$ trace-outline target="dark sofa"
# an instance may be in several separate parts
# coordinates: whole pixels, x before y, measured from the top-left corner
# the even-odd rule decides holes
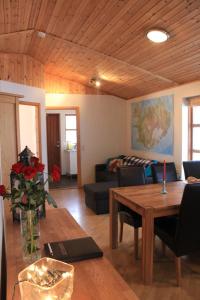
[[[84,184],[85,200],[86,206],[93,210],[97,214],[109,213],[109,189],[117,186],[118,182],[117,173],[116,171],[109,171],[109,162],[113,159],[109,159],[107,163],[101,164],[95,164],[95,183],[91,184]],[[151,165],[158,162],[155,161],[147,160],[132,156],[125,156],[121,155],[117,157],[123,160],[123,164],[126,166],[136,166],[140,167],[143,166],[145,170],[145,179],[146,183],[153,183],[151,173]]]
[[[95,182],[111,182],[109,181],[115,182],[113,181],[117,182],[117,174],[116,172],[112,172],[108,170],[107,165],[108,164],[96,164],[95,167]],[[146,183],[153,183],[152,177],[150,172],[149,174],[145,173],[145,177]]]

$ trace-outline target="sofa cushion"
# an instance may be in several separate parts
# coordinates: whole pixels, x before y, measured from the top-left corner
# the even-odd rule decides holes
[[[110,172],[106,170],[107,171],[98,171],[96,175],[96,182],[106,182],[117,181],[117,173],[111,172]]]
[[[123,164],[123,160],[118,158],[114,159],[109,162],[108,170],[111,172],[117,173],[115,172],[117,172],[117,168],[121,166]]]
[[[109,212],[109,188],[115,187],[117,186],[117,182],[115,181],[113,182],[100,182],[93,184],[85,184],[84,186],[85,196],[85,200],[86,206],[93,210],[96,214],[104,214]]]
[[[155,164],[159,161],[154,160],[150,160],[141,158],[134,156],[124,156],[123,161],[123,165],[127,166],[131,165],[129,166],[143,166],[145,169],[145,176],[147,177],[152,176],[151,171],[151,165],[154,164]]]
[[[107,171],[110,171],[109,168],[111,162],[116,159],[122,159],[126,156],[122,155],[118,155],[118,156],[111,157],[106,160],[106,165]]]
[[[89,193],[93,195],[94,196],[96,200],[101,200],[107,198],[108,198],[109,194],[109,188],[116,187],[117,187],[117,182],[115,181],[112,181],[108,182],[100,182],[92,184],[86,184],[84,185],[84,189],[85,193]]]

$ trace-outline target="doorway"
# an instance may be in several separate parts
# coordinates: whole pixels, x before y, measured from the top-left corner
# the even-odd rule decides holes
[[[38,103],[19,101],[18,97],[23,97],[18,95],[6,94],[0,93],[0,141],[1,147],[0,152],[2,164],[2,180],[6,187],[10,187],[10,171],[12,164],[16,163],[18,159],[18,154],[23,150],[25,146],[29,147],[31,151],[41,159],[41,143],[40,120],[40,104]]]
[[[61,181],[57,183],[50,183],[50,188],[75,188],[80,187],[81,183],[80,162],[80,129],[79,125],[80,123],[79,107],[64,107],[60,108],[48,107],[46,108],[47,124],[47,143],[48,163],[51,169],[52,164],[51,160],[52,158],[52,154],[55,149],[56,148],[59,153],[59,159],[56,164],[55,159],[53,164],[59,165],[61,170]],[[57,118],[51,128],[48,119],[52,119]],[[53,158],[57,157],[54,153]],[[52,152],[52,147],[54,149]]]

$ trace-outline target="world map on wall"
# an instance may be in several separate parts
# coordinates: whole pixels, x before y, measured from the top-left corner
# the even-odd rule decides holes
[[[132,150],[138,150],[149,151],[169,155],[173,155],[173,96],[169,96],[162,96],[158,98],[146,100],[139,102],[131,104],[131,108],[132,116],[131,120],[132,124],[131,123],[132,133],[131,131],[132,139]]]

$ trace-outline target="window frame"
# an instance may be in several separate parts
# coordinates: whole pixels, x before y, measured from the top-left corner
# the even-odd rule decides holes
[[[200,153],[200,150],[193,149],[193,129],[196,128],[200,128],[200,121],[198,124],[194,124],[193,121],[193,113],[194,107],[199,106],[200,108],[200,99],[199,97],[196,99],[194,99],[190,101],[189,110],[189,130],[188,128],[189,136],[189,143],[188,152],[188,156],[190,160],[193,160],[193,153]]]

